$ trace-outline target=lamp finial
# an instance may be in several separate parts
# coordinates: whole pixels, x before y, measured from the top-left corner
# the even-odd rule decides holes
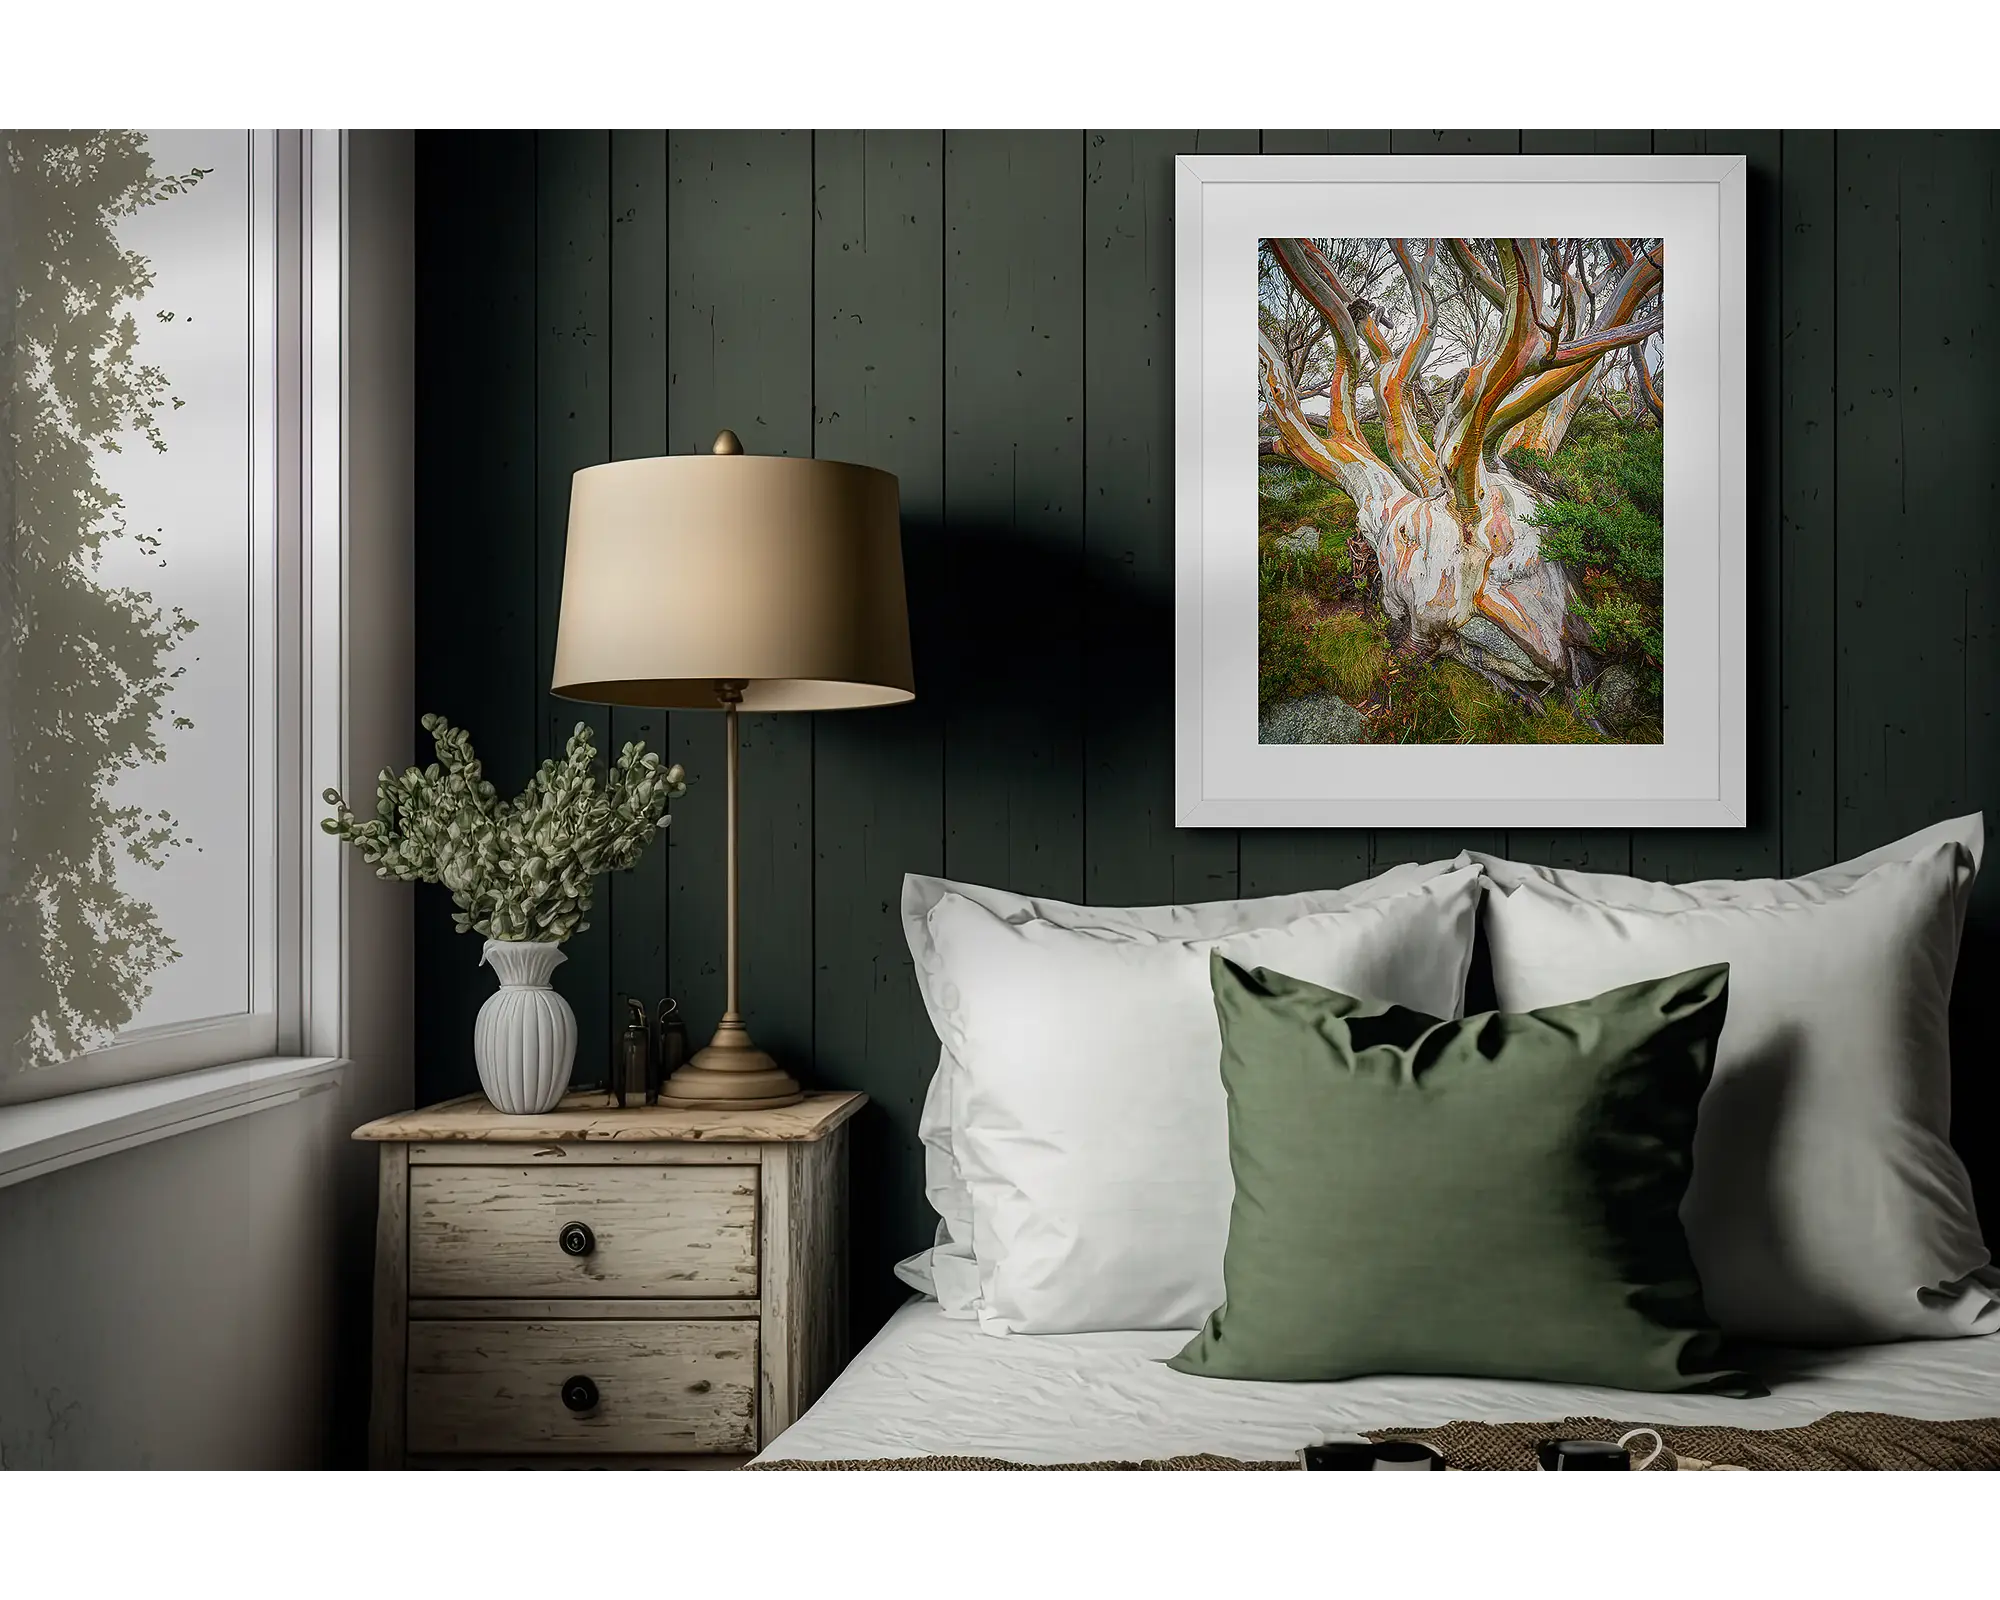
[[[733,431],[725,428],[718,433],[712,446],[712,454],[720,456],[742,455],[744,451],[740,441]]]

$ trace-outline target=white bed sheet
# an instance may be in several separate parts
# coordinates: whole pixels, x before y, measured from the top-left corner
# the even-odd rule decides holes
[[[1759,1374],[1773,1392],[1758,1399],[1634,1392],[1572,1385],[1469,1378],[1377,1377],[1337,1383],[1287,1384],[1213,1380],[1176,1373],[1161,1363],[1187,1343],[1188,1333],[1153,1331],[998,1337],[944,1314],[925,1298],[903,1306],[802,1419],[773,1442],[760,1459],[873,1459],[944,1455],[985,1456],[1026,1463],[1154,1459],[1203,1451],[1244,1460],[1281,1459],[1303,1445],[1386,1426],[1422,1426],[1454,1420],[1551,1420],[1573,1415],[1756,1427],[1800,1426],[1834,1410],[1870,1410],[1930,1419],[2000,1416],[2000,1334],[1825,1351],[1770,1352]]]

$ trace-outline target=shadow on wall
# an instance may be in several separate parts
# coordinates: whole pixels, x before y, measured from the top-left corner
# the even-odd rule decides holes
[[[821,761],[830,738],[858,751],[894,747],[900,762],[924,763],[937,788],[937,835],[921,859],[869,855],[867,895],[895,926],[881,937],[882,957],[864,1035],[827,1026],[826,1005],[851,1003],[845,993],[823,998],[813,1079],[821,1085],[864,1088],[872,1102],[852,1125],[852,1266],[855,1333],[866,1338],[908,1292],[892,1275],[895,1261],[932,1243],[936,1219],[926,1200],[918,1118],[940,1049],[917,991],[897,912],[904,872],[932,872],[1080,902],[1092,898],[1086,871],[1087,794],[1105,763],[1117,763],[1116,787],[1150,810],[1154,830],[1171,826],[1171,573],[1144,570],[1133,552],[1086,551],[1081,536],[1038,533],[1024,514],[1017,525],[905,517],[904,552],[918,690],[914,705],[821,718]],[[888,770],[879,781],[896,784],[902,771]]]
[[[1991,977],[2000,962],[2000,930],[1994,927],[1996,893],[1980,894],[1968,922],[1960,954],[1951,1008],[1952,1090],[1952,1142],[1967,1166],[1988,1247],[2000,1252],[2000,1085],[1996,1084],[1991,1064],[2000,1057],[2000,1016],[1993,1007]],[[1990,884],[2000,876],[2000,862],[1994,859],[1993,817],[1988,817],[1989,834],[1985,874]]]

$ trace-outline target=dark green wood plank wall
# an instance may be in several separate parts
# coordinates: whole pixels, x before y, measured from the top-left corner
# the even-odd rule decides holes
[[[662,739],[695,780],[663,851],[612,887],[558,978],[583,1021],[583,1074],[599,1073],[623,993],[680,995],[698,1043],[721,1008],[720,739],[715,717],[581,708],[546,696],[569,472],[598,459],[701,449],[726,425],[756,451],[864,460],[899,474],[921,699],[889,711],[745,719],[745,986],[757,1035],[814,1082],[867,1090],[855,1165],[856,1316],[870,1326],[898,1299],[888,1265],[929,1237],[915,1125],[937,1049],[912,986],[896,905],[904,871],[942,872],[1103,904],[1283,893],[1477,845],[1534,860],[1671,877],[1803,871],[2000,798],[2000,555],[2000,398],[1982,371],[1999,336],[2000,140],[1987,134],[1406,130],[1080,132],[431,133],[420,136],[420,702],[470,726],[496,782],[515,787],[580,719],[613,738]],[[1171,827],[1172,163],[1176,151],[1272,153],[1741,152],[1750,157],[1751,828],[1737,832],[1415,830],[1190,832]],[[470,1019],[489,987],[472,941],[452,937],[441,892],[418,896],[420,1092],[429,1099],[471,1088]],[[2000,1039],[1978,1013],[2000,952],[2000,873],[1979,894],[1960,987],[1958,1125],[1992,1217],[2000,1208],[2000,1099],[1983,1064]]]
[[[869,1093],[872,1106],[856,1127],[853,1198],[859,1315],[873,1319],[894,1295],[883,1266],[930,1242],[916,1132],[923,1094],[939,1048],[912,985],[898,908],[903,872],[942,873],[945,859],[945,695],[925,692],[910,706],[819,717],[815,744],[815,1058],[844,1064],[842,1083]],[[951,580],[945,517],[945,148],[941,132],[817,134],[815,166],[815,449],[822,456],[867,462],[898,474],[902,502],[907,583],[911,593],[942,594]],[[913,610],[913,649],[929,683],[939,681],[954,630],[946,605]]]

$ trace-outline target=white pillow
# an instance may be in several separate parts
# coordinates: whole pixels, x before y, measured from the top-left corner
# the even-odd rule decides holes
[[[1092,929],[1141,942],[1218,938],[1245,929],[1278,926],[1309,916],[1400,893],[1455,869],[1454,862],[1395,865],[1377,876],[1345,888],[1242,900],[1134,908],[1084,906],[914,874],[905,877],[901,909],[919,990],[941,1038],[936,990],[941,970],[927,920],[945,894],[958,894],[1008,922],[1044,921],[1059,927]],[[941,1047],[938,1066],[927,1088],[918,1128],[924,1151],[926,1195],[940,1219],[934,1247],[905,1258],[894,1270],[906,1284],[936,1298],[948,1316],[972,1317],[978,1290],[972,1247],[972,1205],[953,1150],[955,1062],[948,1047]]]
[[[1219,1063],[1220,1037],[1209,986],[1211,949],[1247,967],[1267,966],[1333,988],[1446,1016],[1460,1003],[1475,929],[1479,874],[1470,870],[1441,877],[1403,894],[1219,939],[1142,940],[1102,930],[1066,929],[1041,920],[1008,922],[962,896],[945,895],[927,919],[941,970],[935,989],[943,1041],[957,1060],[955,1152],[970,1193],[979,1325],[988,1332],[1055,1333],[1108,1329],[1195,1328],[1219,1302],[1233,1185]]]
[[[1531,880],[1487,896],[1486,927],[1499,1006],[1517,1012],[1578,1000],[1627,983],[1727,961],[1730,990],[1713,1079],[1702,1103],[1691,1183],[1681,1212],[1709,1311],[1725,1333],[1788,1343],[1853,1343],[2000,1330],[2000,1277],[1989,1268],[1965,1172],[1949,1143],[1948,1005],[1959,931],[1958,890],[1971,866],[1965,845],[1947,837],[1908,860],[1884,860],[1838,889],[1820,880],[1809,899],[1683,905],[1674,909],[1597,905]],[[1796,884],[1765,884],[1767,892],[1799,892]]]
[[[1595,873],[1520,863],[1476,851],[1463,851],[1453,864],[1482,866],[1494,891],[1507,892],[1528,883],[1543,886],[1591,903],[1670,911],[1717,904],[1781,904],[1816,903],[1848,890],[1878,865],[1916,859],[1945,844],[1962,848],[1954,873],[1955,935],[1961,931],[1983,852],[1983,815],[1975,813],[1937,824],[1854,859],[1790,879],[1708,880],[1676,885],[1621,875]]]

